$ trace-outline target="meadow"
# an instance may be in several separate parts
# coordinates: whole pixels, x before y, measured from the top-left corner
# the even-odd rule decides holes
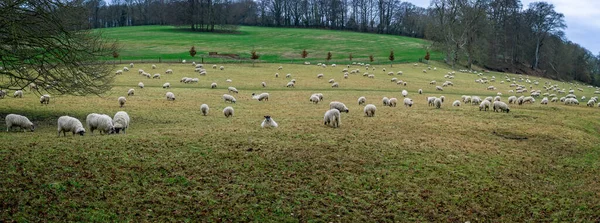
[[[162,64],[153,71],[150,64],[136,64],[132,70],[117,77],[113,89],[100,97],[53,96],[49,105],[40,105],[38,96],[26,90],[24,98],[8,97],[0,101],[2,122],[6,114],[15,113],[27,116],[38,126],[35,132],[1,132],[0,137],[0,221],[166,222],[170,221],[185,222],[407,222],[490,222],[557,221],[592,222],[600,220],[600,160],[598,107],[572,106],[560,103],[540,104],[511,105],[510,113],[485,112],[472,105],[450,106],[463,95],[494,96],[500,91],[504,102],[509,95],[510,85],[499,83],[506,76],[519,77],[513,74],[485,73],[486,77],[496,76],[497,83],[475,84],[476,74],[456,72],[453,86],[438,92],[429,82],[435,79],[440,86],[448,69],[436,63],[430,65],[439,69],[423,73],[426,64],[378,65],[368,72],[375,75],[374,79],[363,77],[365,67],[351,66],[362,71],[344,80],[341,70],[346,64],[324,68],[314,65],[270,64],[226,64],[223,71],[209,67],[207,76],[199,76],[190,64]],[[112,115],[121,110],[128,112],[133,122],[126,134],[113,135],[57,136],[56,121],[59,116],[70,115],[84,122],[86,115],[93,112]],[[342,113],[340,129],[323,126],[323,115],[331,101],[341,101],[349,107],[349,113]],[[365,117],[356,100],[365,95],[368,104],[377,105],[376,117]],[[592,97],[595,89],[551,80],[564,89],[582,87],[584,91],[575,93],[579,96]],[[221,98],[230,85],[240,90],[235,104],[226,103]],[[427,105],[426,96],[447,97],[440,110]],[[259,128],[265,114],[279,122],[279,128],[270,129]],[[383,107],[381,100],[383,96],[399,98],[399,107]],[[403,71],[403,75],[392,76],[409,83],[405,87],[390,82],[389,71]],[[401,89],[406,89],[415,106],[408,108],[402,105]],[[124,108],[119,108],[117,97],[126,95],[129,88],[135,88],[135,95],[128,97]],[[163,74],[161,79],[148,79],[138,74],[137,69]],[[269,92],[269,101],[260,102],[252,99],[251,93]],[[312,93],[323,93],[324,101],[316,105],[308,101]],[[222,109],[230,105],[236,110],[233,118],[224,118]],[[200,83],[186,84],[178,82],[183,77],[198,77]],[[297,80],[296,88],[286,88],[288,72]],[[209,114],[202,117],[199,108],[204,102],[210,106]],[[176,101],[166,101],[165,94],[169,90],[176,95]],[[333,77],[341,85],[333,90],[327,81]],[[541,89],[548,80],[530,77],[541,82],[533,89]],[[498,91],[487,91],[488,84],[496,86]],[[171,89],[162,89],[164,82],[171,82]],[[174,74],[164,74],[165,69],[174,69]],[[142,90],[136,86],[140,81],[146,85]],[[211,82],[217,82],[218,88],[210,89]],[[324,79],[316,79],[319,73],[324,73]],[[259,86],[264,80],[266,88]]]
[[[353,54],[353,60],[362,61],[368,60],[369,55],[373,55],[374,61],[370,64],[389,63],[388,57],[391,49],[395,51],[395,62],[414,62],[425,56],[426,48],[432,43],[421,39],[390,35],[382,35],[342,31],[288,28],[274,28],[241,26],[236,33],[211,33],[193,32],[185,28],[180,28],[169,26],[139,26],[137,27],[126,27],[97,29],[105,39],[110,41],[117,40],[121,47],[118,60],[140,62],[158,62],[159,58],[163,60],[193,60],[200,61],[203,56],[206,63],[234,62],[229,59],[207,57],[209,52],[217,52],[221,54],[238,54],[244,60],[248,61],[253,48],[260,56],[260,61],[274,63],[301,63],[305,61],[321,62],[325,60],[328,52],[332,53],[332,63],[338,63],[349,61],[349,55]],[[441,59],[441,54],[432,51],[431,60]],[[190,56],[189,51],[193,45],[198,53],[194,58]],[[301,53],[305,48],[309,54],[305,59],[301,59]]]

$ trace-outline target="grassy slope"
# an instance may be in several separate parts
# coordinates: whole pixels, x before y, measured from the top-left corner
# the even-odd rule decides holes
[[[240,54],[244,58],[249,58],[250,51],[254,48],[258,53],[262,55],[261,60],[269,62],[288,62],[295,58],[297,62],[310,61],[324,61],[328,51],[332,52],[333,60],[346,61],[351,52],[356,60],[367,59],[370,54],[374,54],[375,62],[384,63],[389,62],[388,58],[390,49],[394,49],[396,61],[407,62],[414,62],[425,55],[424,45],[429,45],[425,40],[398,36],[369,34],[353,32],[307,29],[284,28],[240,27],[239,34],[205,33],[190,32],[186,29],[180,29],[169,26],[140,26],[136,27],[108,28],[100,30],[106,38],[118,40],[122,47],[120,54],[122,60],[156,59],[160,57],[164,59],[192,59],[188,52],[191,46],[196,46],[198,53],[197,57],[208,54],[209,50],[224,53]],[[303,49],[307,49],[309,54],[307,59],[301,59],[300,54]],[[432,59],[438,59],[438,54],[432,53]]]
[[[197,76],[190,65],[158,64],[160,73],[170,67],[176,72],[157,80],[143,78],[134,71],[119,76],[113,90],[103,98],[89,97],[55,96],[49,106],[41,106],[36,96],[26,91],[23,99],[8,98],[1,100],[3,113],[19,113],[29,116],[39,127],[35,133],[0,133],[0,220],[35,221],[204,221],[343,222],[422,221],[480,222],[565,221],[599,221],[600,167],[598,108],[553,104],[512,105],[511,113],[480,112],[476,106],[450,107],[451,103],[463,94],[486,96],[497,93],[485,90],[487,85],[474,84],[475,74],[457,74],[454,86],[437,93],[429,81],[443,82],[446,69],[422,74],[423,66],[395,65],[392,71],[403,70],[405,75],[395,77],[409,82],[407,87],[398,87],[378,66],[373,80],[355,74],[343,80],[340,68],[293,65],[285,65],[280,74],[291,73],[298,82],[295,90],[283,87],[289,79],[273,77],[279,64],[227,65],[224,71],[209,69],[208,76]],[[120,110],[128,111],[133,121],[127,135],[56,137],[56,118],[62,115],[72,115],[83,121],[89,112],[112,114]],[[334,129],[323,126],[322,119],[330,101],[343,101],[351,112],[342,114],[342,128]],[[415,103],[413,107],[382,107],[382,96],[402,98],[400,89],[407,89]],[[359,96],[367,96],[367,102],[377,105],[377,115],[372,118],[366,118],[356,100]],[[240,91],[237,104],[224,103],[220,98],[228,86],[236,86]],[[125,108],[118,108],[117,98],[136,86],[142,80],[147,88],[136,88],[136,96],[129,97]],[[447,101],[440,110],[427,106],[425,97],[445,95]],[[260,129],[261,116],[270,114],[281,126],[277,129]],[[270,101],[261,103],[250,98],[252,92],[270,92]],[[315,105],[308,102],[309,94],[323,92],[326,101]],[[182,84],[177,81],[184,76],[200,77],[200,84]],[[235,107],[235,116],[226,120],[220,111],[229,105]],[[527,140],[509,140],[493,134],[527,136]],[[198,111],[203,102],[212,108],[206,118]],[[497,89],[507,97],[510,86],[496,82]],[[178,99],[168,103],[164,97],[166,91],[173,91]],[[340,89],[331,89],[327,81],[331,77],[340,82]],[[577,95],[593,96],[593,89],[586,88]],[[172,90],[161,89],[163,82],[171,82]],[[219,84],[218,90],[208,88],[213,81]],[[263,80],[269,85],[265,90],[258,86]],[[149,63],[135,67],[150,70]],[[317,73],[324,73],[326,78],[316,79]],[[423,95],[415,94],[420,87],[425,91]]]

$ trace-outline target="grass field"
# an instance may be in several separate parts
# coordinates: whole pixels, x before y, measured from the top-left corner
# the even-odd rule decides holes
[[[159,57],[164,60],[182,59],[199,61],[201,57],[205,56],[205,62],[221,62],[222,59],[208,58],[208,52],[217,52],[221,54],[237,54],[246,59],[250,58],[250,53],[254,48],[261,56],[260,60],[266,62],[301,63],[305,61],[322,62],[327,58],[327,52],[332,51],[332,62],[348,61],[349,56],[352,52],[354,60],[367,60],[369,55],[373,54],[375,61],[371,64],[382,63],[389,63],[388,57],[392,48],[394,50],[396,62],[414,62],[425,56],[425,47],[431,45],[426,40],[390,35],[381,35],[342,31],[288,28],[240,27],[239,32],[234,34],[222,33],[210,33],[192,32],[187,29],[168,26],[141,26],[137,27],[127,27],[100,29],[106,39],[118,41],[122,48],[120,52],[120,60],[158,60]],[[197,54],[195,59],[190,56],[189,51],[192,46],[196,46]],[[306,59],[302,59],[300,54],[304,48],[310,53]],[[432,60],[442,59],[438,53],[432,52]]]
[[[495,222],[552,221],[595,222],[600,220],[600,160],[598,107],[569,106],[558,103],[541,104],[511,105],[511,113],[484,112],[471,105],[451,107],[451,103],[464,95],[495,96],[496,92],[485,90],[488,85],[475,84],[476,74],[457,73],[452,86],[439,93],[429,82],[436,79],[440,84],[448,70],[440,69],[423,74],[426,65],[397,64],[392,68],[386,66],[388,72],[401,70],[405,73],[394,77],[409,82],[406,87],[397,86],[380,66],[376,67],[374,80],[354,74],[347,79],[342,78],[341,68],[283,64],[283,71],[276,70],[282,64],[237,65],[225,64],[225,71],[208,69],[208,76],[197,76],[190,64],[158,64],[158,70],[150,70],[150,64],[139,64],[131,71],[118,76],[113,90],[102,97],[53,96],[48,106],[39,105],[38,96],[26,91],[23,99],[8,97],[0,101],[2,117],[9,113],[25,114],[38,126],[35,132],[4,132],[0,134],[0,221],[165,222],[169,221],[216,222],[226,221],[287,222]],[[112,115],[121,110],[127,111],[133,120],[126,135],[95,135],[57,137],[56,121],[59,116],[70,115],[85,121],[86,115],[93,112]],[[343,101],[351,111],[342,115],[341,128],[324,127],[322,120],[329,101]],[[381,106],[383,96],[403,99],[399,92],[405,88],[416,104],[410,108]],[[356,101],[361,95],[377,107],[376,117],[365,117]],[[238,87],[237,104],[224,103],[221,98],[228,86]],[[276,129],[260,129],[263,115],[270,115],[281,125]],[[441,109],[427,107],[426,96],[447,97]],[[505,74],[489,73],[499,80],[493,84],[508,98],[509,85],[499,83]],[[138,68],[155,73],[162,73],[162,79],[146,79],[136,73]],[[118,107],[117,98],[126,95],[128,88],[136,88],[123,109]],[[270,101],[260,102],[250,99],[253,93],[269,92]],[[324,93],[324,102],[315,105],[307,101],[312,93]],[[298,81],[294,89],[285,88],[287,72]],[[200,78],[199,84],[183,84],[178,81],[184,76]],[[224,118],[222,108],[232,105],[236,111],[233,118]],[[205,102],[211,109],[208,116],[201,116],[199,108]],[[332,89],[327,82],[331,77],[340,83],[340,89]],[[176,93],[176,102],[165,101],[166,91]],[[584,88],[577,96],[593,96],[593,88]],[[167,91],[160,86],[169,81],[173,87]],[[146,84],[144,90],[136,87],[140,80]],[[209,89],[212,82],[218,82],[218,89]],[[167,68],[173,69],[175,74],[163,74]],[[323,73],[326,78],[316,79],[317,73]],[[570,85],[556,82],[563,88],[569,89]],[[421,88],[425,91],[421,96],[415,92]],[[268,85],[263,89],[259,84],[264,81]],[[276,71],[283,75],[275,79]]]

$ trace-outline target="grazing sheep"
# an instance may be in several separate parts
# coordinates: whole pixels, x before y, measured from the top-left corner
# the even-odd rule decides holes
[[[290,87],[295,88],[295,83],[293,82],[288,82],[286,86],[286,87]]]
[[[278,126],[278,124],[269,116],[264,116],[265,120],[263,120],[262,124],[261,122],[261,127],[263,128],[268,127],[266,128],[270,127],[277,128]]]
[[[482,111],[482,110],[486,111],[489,109],[490,105],[490,102],[492,102],[488,100],[484,100],[480,103],[479,108],[479,110]]]
[[[471,97],[469,96],[463,96],[463,103],[468,104],[466,103],[471,103]]]
[[[45,105],[49,104],[50,99],[50,95],[44,94],[46,95],[42,95],[40,98],[40,103],[43,104],[47,104]]]
[[[134,89],[129,89],[127,95],[129,96],[133,96],[135,91]]]
[[[309,101],[315,103],[313,104],[318,104],[319,101],[320,103],[320,100],[318,96],[316,95],[311,95],[311,98],[310,96]]]
[[[214,69],[217,69],[217,65],[212,65],[213,70]]]
[[[391,82],[397,82],[399,80],[397,78],[393,78],[392,77]]]
[[[434,104],[437,109],[440,109],[442,104],[442,102],[440,98],[436,98],[434,101]]]
[[[279,65],[278,70],[282,70],[283,68],[284,67],[280,66]]]
[[[396,107],[397,101],[397,99],[396,98],[393,98],[389,99],[389,101],[388,106],[392,107]]]
[[[413,103],[413,100],[409,98],[404,98],[404,102],[403,100],[405,106],[408,107],[412,107]]]
[[[209,110],[209,106],[206,104],[202,104],[200,107],[200,109],[203,115],[206,116],[208,114]]]
[[[418,89],[418,94],[422,94],[422,89]]]
[[[119,97],[118,100],[120,107],[122,108],[126,102],[126,98],[124,97]]]
[[[532,103],[532,105],[535,101],[535,99],[533,97],[529,96],[524,98],[522,103]]]
[[[486,101],[492,102],[493,100],[494,99],[490,96],[491,97],[487,97],[483,100],[488,100]]]
[[[133,68],[134,66],[134,64],[132,63],[130,63],[130,68]]]
[[[224,108],[223,113],[226,118],[232,117],[234,114],[234,110],[231,106],[227,106],[229,107]]]
[[[329,109],[324,115],[324,125],[330,125],[335,128],[339,127],[341,123],[341,115],[339,110],[335,109]]]
[[[164,88],[162,89],[169,88],[170,88],[170,83],[168,82],[166,83],[164,83],[162,87]]]
[[[495,98],[494,96],[494,101],[501,101],[501,97],[500,96],[496,96]]]
[[[122,129],[124,134],[127,132],[125,132],[128,127],[130,124],[130,119],[127,113],[123,111],[120,111],[116,113],[113,118],[113,126],[116,134],[120,134],[119,133]]]
[[[173,70],[171,69],[167,69],[165,72],[165,74],[172,74],[173,72]]]
[[[211,88],[214,88],[212,89],[217,88],[217,83],[212,82],[214,83],[211,84]]]
[[[58,135],[60,138],[60,133],[63,132],[63,135],[66,136],[66,132],[72,132],[74,136],[76,134],[80,134],[82,137],[85,133],[85,130],[82,124],[78,119],[68,116],[60,116],[58,120]]]
[[[138,87],[143,88],[144,88],[144,84],[141,82],[139,82],[138,85]]]
[[[549,100],[547,99],[549,98],[545,97],[541,100],[540,104],[547,105]]]
[[[237,89],[234,87],[228,87],[228,93],[229,93],[233,92],[237,94],[238,93],[239,93]]]
[[[324,77],[324,74],[319,74],[318,73],[317,78],[319,78],[319,79]]]
[[[18,90],[14,92],[13,95],[14,98],[18,97],[21,98],[23,97],[23,92],[22,90]]]
[[[236,103],[236,99],[232,96],[227,94],[224,94],[222,98],[223,98],[225,102]]]
[[[336,81],[333,79],[331,79],[327,82],[330,83],[334,83]]]
[[[461,102],[459,100],[455,100],[452,105],[453,106],[457,106],[455,107],[461,106]]]
[[[123,70],[117,70],[115,73],[115,75],[121,75],[123,72]]]
[[[577,99],[573,98],[567,98],[564,100],[564,104],[567,105],[579,105],[579,101]]]
[[[445,100],[445,96],[442,96],[440,97],[442,104]]]
[[[434,80],[429,83],[431,85],[435,85],[436,83],[436,81]]]
[[[14,126],[19,128],[24,131],[29,130],[32,132],[36,129],[34,125],[27,117],[15,114],[8,114],[5,119],[6,124],[7,128],[7,133]]]
[[[471,99],[472,106],[473,105],[479,105],[481,102],[482,101],[480,97],[476,96],[472,96]]]
[[[264,82],[262,82],[261,85],[264,89],[266,87],[266,83]]]
[[[364,107],[364,112],[367,117],[374,117],[375,115],[376,110],[376,106],[372,104],[369,104]]]
[[[407,97],[408,93],[406,90],[402,90],[402,93],[403,97]]]
[[[151,68],[154,69],[158,68],[157,67],[157,66],[153,64]]]
[[[157,73],[153,75],[152,78],[155,79],[160,79],[161,75]]]
[[[508,103],[511,104],[513,104],[517,102],[517,97],[515,96],[510,96],[508,99]]]
[[[339,84],[336,82],[335,82],[330,86],[333,88],[339,88]]]
[[[369,73],[368,78],[372,78],[371,79],[375,78],[375,75],[374,74],[370,74]]]
[[[112,118],[107,115],[103,114],[100,114],[92,113],[87,116],[86,121],[87,126],[90,130],[91,134],[93,134],[94,130],[97,129],[99,130],[101,134],[110,134],[114,133],[114,129],[113,122]]]
[[[167,101],[173,101],[175,100],[175,96],[172,92],[168,92],[167,91],[166,96]]]
[[[387,97],[383,97],[382,101],[384,106],[388,106],[389,104],[389,99]]]
[[[296,81],[295,79],[291,79],[290,82],[293,82],[295,85]]]
[[[427,97],[428,106],[434,106],[434,102],[436,98],[437,97]]]
[[[592,107],[594,107],[596,102],[596,101],[592,99],[588,101],[587,106]]]
[[[231,83],[233,81],[230,79],[226,79],[226,83],[227,82]]]
[[[334,102],[330,102],[330,109],[336,109],[341,112],[345,112],[348,113],[349,111],[347,107],[343,103],[336,101],[332,101]]]
[[[279,76],[279,74],[277,73],[275,73],[275,77],[278,78]]]
[[[436,90],[441,91],[443,91],[443,88],[440,86],[436,86]]]
[[[344,75],[344,79],[348,79],[349,75],[347,73],[345,74]]]
[[[260,101],[264,101],[262,100],[268,101],[269,99],[269,94],[267,93],[262,93],[258,95],[255,95],[255,93],[252,93],[252,98],[257,100]]]
[[[225,69],[224,66],[220,66],[219,68],[220,70],[224,70]]]
[[[363,96],[362,96],[358,98],[358,104],[361,105],[366,103],[366,98]]]
[[[291,74],[287,73],[289,74],[286,74],[286,78],[291,78]]]
[[[494,112],[497,112],[499,109],[502,113],[503,112],[509,113],[510,110],[507,104],[501,101],[497,101],[493,102],[493,108]]]

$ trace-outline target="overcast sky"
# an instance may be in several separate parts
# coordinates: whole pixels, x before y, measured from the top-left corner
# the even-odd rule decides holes
[[[568,39],[584,47],[597,56],[600,52],[600,0],[543,0],[554,5],[556,11],[565,15],[565,20],[568,26],[565,32]],[[403,0],[421,7],[428,7],[430,3],[430,0]],[[524,8],[528,7],[529,3],[541,0],[521,0]]]

